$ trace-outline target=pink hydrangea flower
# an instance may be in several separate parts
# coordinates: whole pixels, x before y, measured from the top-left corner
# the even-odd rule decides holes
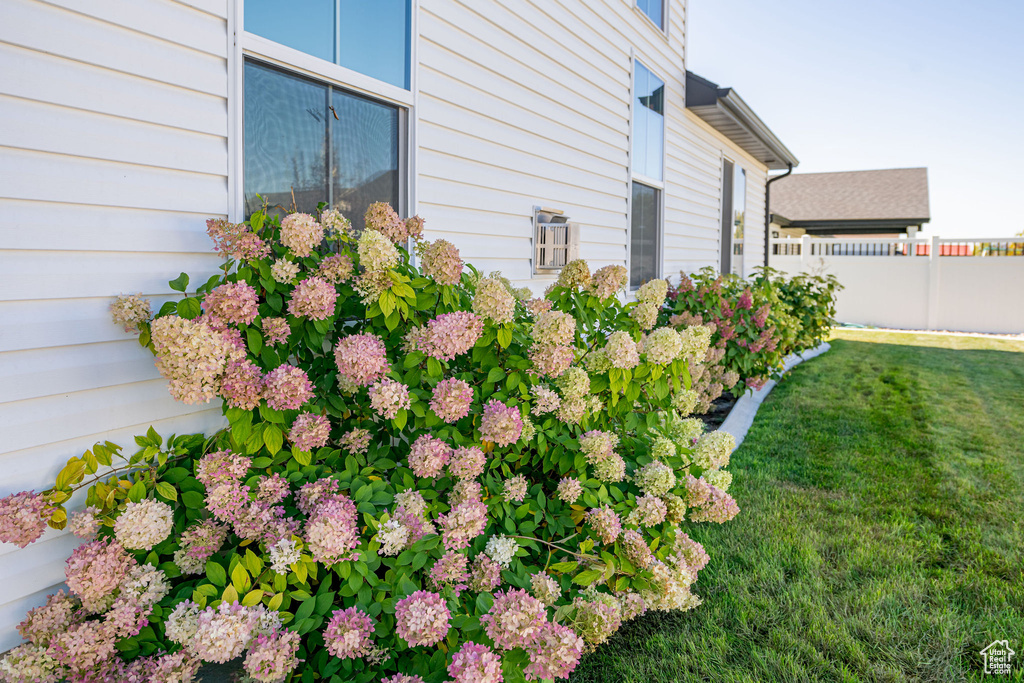
[[[217,607],[208,607],[199,613],[194,637],[189,641],[188,649],[203,661],[210,662],[223,663],[239,657],[250,643],[260,619],[262,608],[251,608],[243,606],[237,602],[231,603],[223,602]]]
[[[529,357],[538,375],[556,378],[561,376],[570,368],[574,358],[573,350],[570,346],[537,343],[532,346]]]
[[[179,548],[174,555],[174,562],[184,574],[199,574],[205,572],[205,563],[212,555],[220,549],[226,539],[228,532],[228,527],[209,518],[185,530],[178,539]]]
[[[409,236],[406,225],[391,206],[386,202],[374,202],[368,208],[364,216],[366,228],[378,231],[393,242],[397,243],[405,241]]]
[[[678,559],[685,563],[690,570],[695,574],[701,570],[706,566],[710,559],[702,544],[691,539],[686,533],[679,531],[673,545],[673,549]]]
[[[516,442],[521,434],[523,425],[519,410],[515,407],[508,407],[496,399],[492,399],[486,404],[481,421],[480,430],[483,439],[491,441],[500,446],[506,446]]]
[[[620,541],[625,555],[634,566],[640,569],[646,569],[653,563],[654,558],[647,543],[637,531],[633,530],[627,530],[622,533]]]
[[[561,311],[551,310],[539,314],[532,330],[533,341],[537,344],[545,344],[555,346],[569,346],[573,341],[576,329],[576,320],[570,315]]]
[[[340,440],[340,444],[350,453],[361,453],[366,451],[371,441],[371,434],[367,429],[355,428],[346,433]]]
[[[585,643],[572,629],[566,626],[549,622],[542,625],[535,643],[527,649],[531,661],[525,670],[527,680],[567,678],[577,665],[583,652]]]
[[[449,505],[454,507],[464,502],[478,502],[482,501],[482,488],[479,482],[469,479],[462,479],[455,482],[449,496]]]
[[[501,566],[486,554],[480,554],[474,560],[470,580],[470,589],[476,592],[488,592],[501,585]]]
[[[449,473],[453,476],[460,479],[474,479],[483,473],[486,465],[486,456],[482,450],[476,447],[460,447],[454,451],[448,465]]]
[[[587,516],[588,521],[602,542],[607,545],[614,543],[621,531],[621,520],[611,507],[606,505],[600,508],[594,508],[588,511]]]
[[[269,406],[277,410],[292,410],[300,408],[303,404],[313,398],[313,386],[304,370],[291,365],[285,364],[273,370],[266,375],[265,392],[265,397]]]
[[[384,377],[389,369],[385,346],[383,341],[375,335],[367,333],[347,336],[338,341],[334,351],[336,363],[340,375],[356,386],[366,386]]]
[[[429,406],[444,422],[453,423],[467,415],[473,400],[473,391],[469,384],[461,379],[451,378],[440,381],[434,388],[433,396]]]
[[[468,568],[468,558],[464,555],[455,551],[448,551],[435,563],[429,574],[432,585],[439,590],[446,585],[452,586],[457,593],[466,588],[465,582],[469,579]]]
[[[258,297],[254,288],[244,281],[221,284],[209,292],[206,296],[203,303],[205,311],[214,319],[223,323],[242,324],[251,324],[258,314]]]
[[[303,213],[292,213],[281,220],[281,243],[299,257],[307,257],[324,240],[324,231],[323,226],[319,224],[313,216]]]
[[[355,659],[369,654],[372,649],[372,640],[375,626],[373,620],[366,614],[356,607],[352,607],[345,609],[339,609],[334,611],[324,632],[324,640],[331,655],[342,659],[351,658]]]
[[[385,378],[373,384],[369,390],[369,396],[372,409],[383,419],[394,419],[400,410],[411,408],[410,395],[406,386],[389,378]]]
[[[503,494],[507,500],[515,502],[522,502],[526,496],[528,491],[528,483],[524,475],[521,474],[504,481]]]
[[[494,603],[489,612],[480,618],[487,634],[498,648],[508,650],[518,647],[526,647],[534,643],[540,635],[541,628],[546,620],[546,610],[544,604],[521,588],[495,593]]]
[[[442,539],[446,548],[456,550],[467,547],[472,540],[484,532],[488,522],[486,504],[479,501],[465,501],[455,506],[447,513],[440,516],[437,520],[442,529]]]
[[[575,502],[582,495],[583,489],[582,485],[578,479],[566,477],[561,479],[557,487],[556,493],[559,499],[566,503],[571,504]]]
[[[100,519],[96,516],[100,511],[99,507],[89,506],[82,510],[72,513],[68,522],[68,531],[77,537],[87,541],[95,540],[100,527]]]
[[[619,291],[626,286],[628,279],[628,273],[624,266],[614,265],[599,268],[593,275],[590,288],[592,292],[598,299],[602,300],[606,299]]]
[[[307,546],[313,559],[326,565],[332,565],[350,556],[350,551],[357,547],[360,542],[357,525],[358,516],[355,504],[346,494],[335,494],[318,503],[306,524],[305,531]]]
[[[628,523],[648,527],[660,524],[664,521],[667,514],[667,506],[660,498],[649,495],[644,495],[636,499],[636,506],[626,519]]]
[[[421,242],[417,249],[417,253],[420,257],[420,263],[423,274],[441,285],[454,285],[459,283],[464,265],[457,248],[448,241],[439,239],[432,242]]]
[[[412,445],[409,457],[409,465],[415,475],[419,477],[436,477],[440,475],[444,467],[450,459],[453,451],[451,447],[441,440],[429,435],[421,435]]]
[[[262,327],[265,343],[269,345],[284,344],[290,335],[291,330],[286,318],[280,317],[262,318]]]
[[[247,359],[239,359],[229,362],[221,383],[220,393],[229,407],[251,410],[258,406],[262,398],[265,386],[265,380],[261,369]]]
[[[483,331],[483,322],[477,315],[463,310],[439,315],[428,322],[425,334],[422,340],[423,350],[429,355],[440,360],[448,361],[468,351],[473,348]]]
[[[396,605],[396,633],[411,646],[433,645],[439,642],[446,636],[449,629],[450,612],[443,598],[438,594],[420,590],[399,601]]]
[[[244,668],[249,677],[260,683],[281,683],[298,665],[297,653],[301,638],[297,632],[286,631],[276,631],[270,634],[258,634],[250,646],[249,651],[244,661]]]
[[[311,451],[315,448],[320,448],[327,444],[330,434],[331,426],[327,416],[310,413],[303,413],[296,418],[292,425],[288,435],[290,441],[299,449],[305,451]]]
[[[354,269],[351,257],[345,254],[331,255],[322,261],[319,267],[318,273],[320,277],[333,285],[341,284],[350,278]]]
[[[307,483],[300,488],[297,498],[297,506],[302,514],[309,516],[312,515],[318,505],[323,501],[340,491],[339,481],[331,478],[324,478]]]
[[[710,497],[703,505],[691,509],[689,517],[692,522],[710,522],[723,523],[732,519],[739,513],[739,508],[734,498],[728,494],[713,486],[708,485],[710,489]]]
[[[238,260],[254,260],[267,257],[270,252],[270,247],[244,224],[236,224],[223,219],[208,219],[207,224],[207,232],[215,246],[215,250],[226,258],[232,258]]]
[[[86,615],[80,609],[79,601],[61,589],[57,593],[49,596],[46,603],[42,606],[29,610],[24,620],[16,627],[21,636],[35,645],[46,647],[54,637],[67,630],[72,626],[82,622]]]
[[[333,315],[338,295],[333,285],[318,276],[312,276],[302,281],[296,286],[288,305],[289,313],[297,317],[304,317],[314,320],[325,320]]]
[[[485,645],[471,642],[467,642],[454,654],[448,670],[453,679],[453,683],[502,683],[502,657]]]
[[[31,491],[24,491],[16,494],[12,494],[0,499],[0,541],[17,545],[23,548],[38,539],[45,531],[49,517],[49,505],[43,497]]]
[[[397,673],[390,677],[381,679],[381,683],[424,683],[423,679],[417,675]]]
[[[110,607],[114,598],[113,593],[127,577],[130,569],[137,563],[117,541],[98,540],[75,547],[66,563],[66,582],[72,593],[80,599],[86,612],[94,613],[101,612]]]

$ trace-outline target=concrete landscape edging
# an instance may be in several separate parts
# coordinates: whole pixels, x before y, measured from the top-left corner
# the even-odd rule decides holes
[[[778,382],[770,379],[761,389],[745,394],[738,399],[726,419],[718,429],[734,435],[737,449],[743,441],[754,420],[759,407]],[[831,349],[829,342],[824,342],[818,346],[799,354],[790,354],[784,361],[783,373],[787,372],[805,360],[813,358]]]

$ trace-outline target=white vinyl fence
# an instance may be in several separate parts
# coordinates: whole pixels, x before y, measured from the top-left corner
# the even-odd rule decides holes
[[[805,236],[801,238],[777,238],[771,240],[770,267],[789,274],[805,272],[835,275],[844,288],[837,297],[837,319],[841,322],[904,329],[933,330],[991,333],[1024,333],[1024,238],[968,239],[911,239],[817,238]]]

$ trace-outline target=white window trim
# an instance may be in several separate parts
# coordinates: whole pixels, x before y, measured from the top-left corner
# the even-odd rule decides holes
[[[419,0],[411,0],[409,67],[410,90],[405,89],[275,42],[244,30],[244,0],[229,0],[228,15],[228,184],[229,196],[227,210],[229,220],[241,221],[244,217],[244,64],[248,56],[301,75],[400,107],[404,123],[399,132],[404,161],[406,214],[413,215],[417,212],[418,149],[417,134],[419,88],[418,84]]]
[[[635,50],[631,48],[630,54],[629,123],[628,157],[629,163],[629,181],[627,185],[626,256],[627,282],[631,280],[632,274],[632,185],[634,181],[659,190],[659,202],[656,277],[664,278],[665,220],[665,209],[666,201],[665,182],[652,179],[642,174],[634,172],[633,164],[634,160],[633,150],[635,111],[635,68],[638,61],[653,74],[658,75],[647,66],[647,62],[636,55]],[[662,125],[663,140],[662,151],[662,178],[665,178],[667,164],[666,160],[667,112],[663,112]],[[638,287],[627,285],[627,297],[631,298]]]
[[[731,156],[721,151],[719,169],[720,173],[719,194],[720,213],[719,218],[719,228],[721,233],[719,241],[719,260],[724,246],[723,241],[728,239],[728,249],[730,253],[730,271],[732,264],[732,259],[736,256],[732,252],[734,247],[733,234],[733,212],[735,205],[735,174],[737,169],[743,171],[745,175],[744,192],[744,206],[746,208],[749,198],[750,174],[746,165],[738,161],[738,157]],[[724,202],[724,185],[725,181],[724,164],[728,160],[733,166],[732,194],[733,200],[733,205],[729,207],[729,222],[730,228],[727,234],[722,228],[725,209]],[[744,235],[742,239],[743,249],[743,266],[738,276],[748,278],[747,263],[747,251],[746,247],[748,232],[745,225]]]
[[[669,13],[671,4],[671,0],[660,0],[662,4],[662,18],[663,26],[659,26],[639,7],[638,0],[628,0],[632,6],[635,12],[641,15],[646,22],[653,28],[657,30],[663,37],[667,39],[669,34]]]

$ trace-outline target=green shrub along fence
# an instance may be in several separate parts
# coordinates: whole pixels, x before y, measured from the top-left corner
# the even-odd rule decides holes
[[[679,285],[671,290],[660,321],[671,326],[706,325],[712,332],[711,346],[702,366],[695,369],[695,387],[699,395],[697,412],[706,412],[711,402],[725,390],[740,394],[749,387],[756,389],[781,371],[785,357],[817,346],[823,341],[834,324],[836,294],[841,287],[835,277],[805,274],[789,277],[769,268],[761,268],[755,277],[747,280],[734,275],[720,275],[710,267],[690,276],[681,272]]]
[[[243,658],[246,681],[510,682],[568,677],[582,654],[607,639],[622,623],[648,610],[690,610],[701,602],[691,589],[710,557],[686,532],[688,525],[731,520],[740,510],[729,495],[731,438],[687,417],[699,400],[691,380],[725,326],[668,325],[667,281],[651,281],[627,304],[618,296],[628,278],[621,265],[590,272],[585,261],[570,262],[542,299],[464,265],[453,244],[422,241],[422,219],[401,220],[387,204],[376,204],[358,238],[336,210],[277,217],[258,211],[245,225],[209,220],[208,231],[225,260],[223,272],[192,290],[185,273],[170,284],[184,296],[153,314],[141,296],[119,296],[112,317],[152,352],[174,398],[191,404],[221,399],[229,426],[214,435],[139,435],[134,455],[107,441],[70,460],[47,491],[17,493],[0,500],[0,540],[26,547],[49,526],[69,529],[84,540],[67,561],[67,588],[30,613],[18,628],[27,641],[0,661],[0,673],[7,681],[192,681],[202,663]],[[747,321],[768,301],[770,328],[798,320],[778,302],[801,294],[769,285],[751,288]],[[706,303],[720,302],[708,322],[729,318],[722,309],[735,281],[698,281],[675,292],[675,312],[702,291]],[[752,378],[768,374],[781,347],[748,364],[725,353],[725,363]],[[79,489],[87,489],[87,509],[69,514],[64,506]],[[812,316],[787,344],[821,335]],[[740,332],[748,341],[758,322]]]

